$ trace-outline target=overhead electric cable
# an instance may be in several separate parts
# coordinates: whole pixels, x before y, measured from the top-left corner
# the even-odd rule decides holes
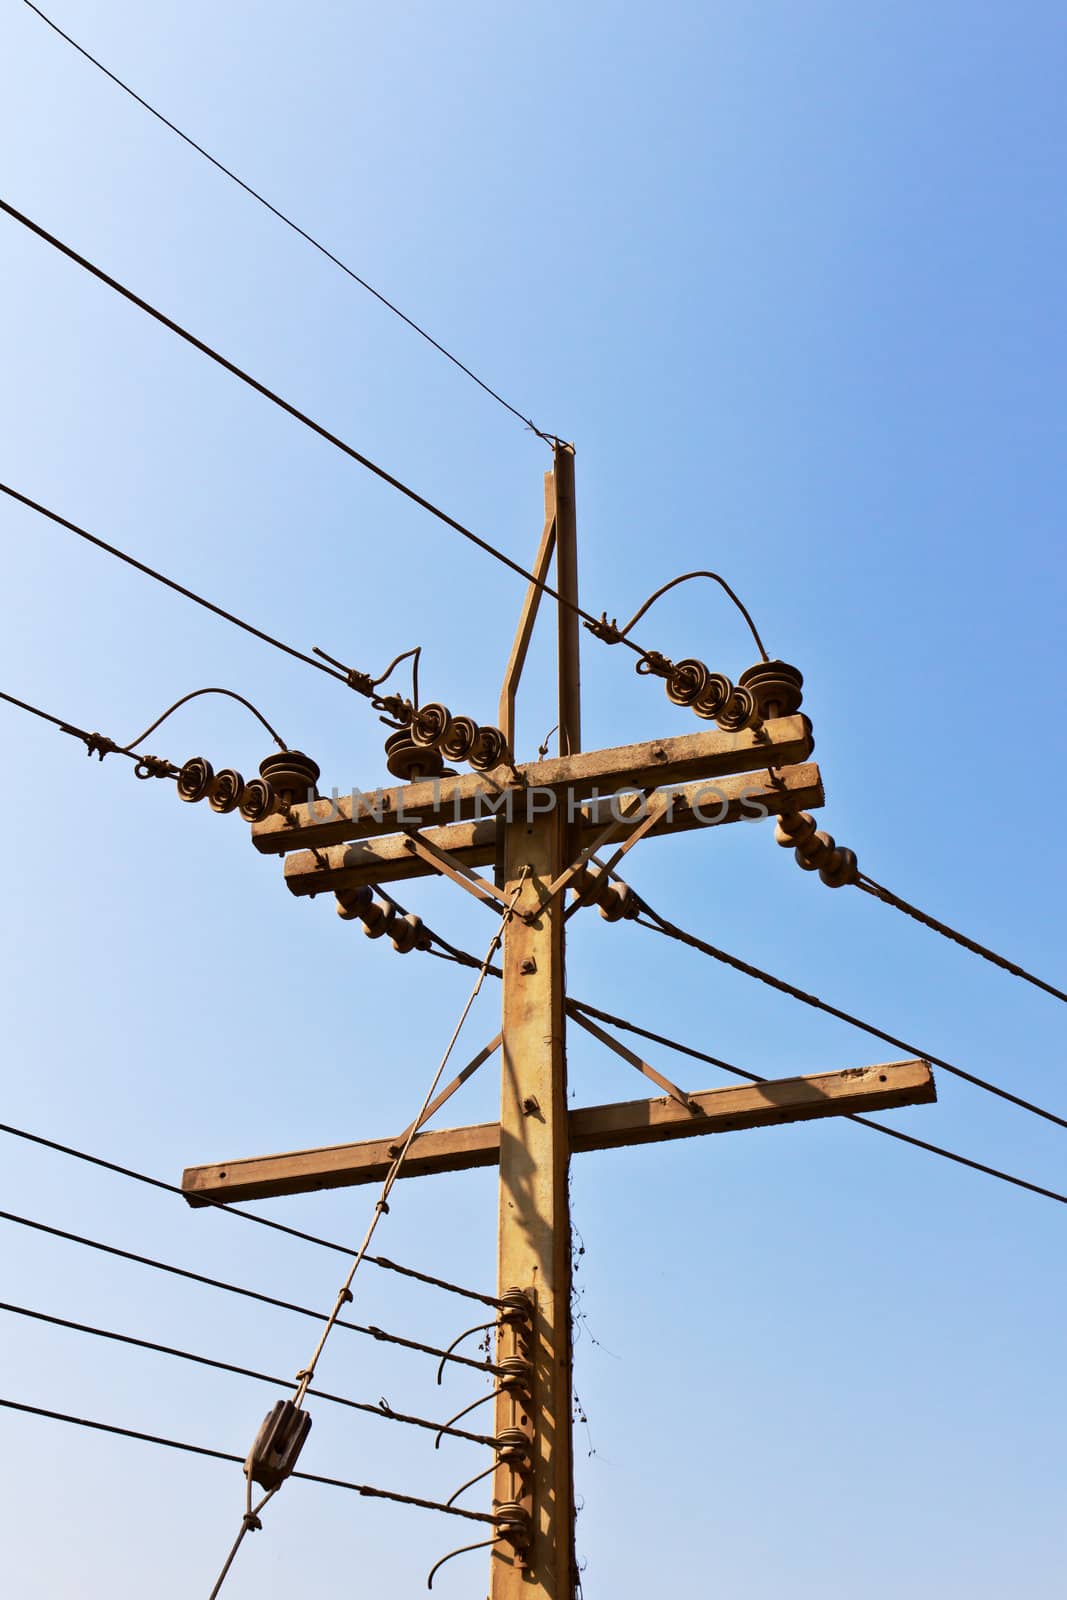
[[[601,620],[563,595],[546,581],[538,578],[519,563],[444,511],[217,351],[1,198],[0,210],[133,304],[286,413],[474,545],[593,626],[594,630],[601,627]],[[650,653],[629,638],[619,641],[640,657]]]
[[[1067,1194],[1055,1191],[958,1153],[917,1138],[900,1130],[857,1113],[846,1113],[844,1119],[909,1144],[950,1161],[1060,1203],[1067,1205]],[[570,1001],[573,1007],[585,1014],[692,1058],[715,1066],[733,1075],[755,1083],[769,1082],[765,1077],[738,1067],[704,1051],[580,1001]]]
[[[874,898],[906,915],[933,931],[1001,969],[1062,1001],[1067,1003],[1067,992],[1049,983],[1012,961],[945,924],[913,905],[861,872],[856,879],[855,886]]]
[[[35,1144],[181,1198],[188,1204],[191,1197],[177,1185],[18,1127],[0,1123],[0,1132]],[[351,1258],[354,1246],[335,1242],[212,1197],[196,1195],[192,1198],[196,1206],[206,1206]],[[366,1254],[365,1261],[378,1267],[492,1307],[503,1307],[499,1298],[462,1287],[441,1278],[397,1263],[386,1257]]]
[[[735,956],[686,931],[654,911],[642,897],[638,897],[644,914],[634,919],[637,925],[658,932],[748,976],[805,1005],[829,1015],[914,1056],[919,1056],[975,1087],[1067,1130],[1067,1119],[971,1073],[927,1051],[923,1051],[895,1036]]]
[[[225,620],[285,653],[342,682],[347,682],[347,674],[267,633],[177,582],[9,485],[0,482],[0,492],[143,573]]]
[[[531,419],[509,402],[434,338],[428,332],[318,240],[168,118],[102,62],[62,29],[31,0],[24,0],[25,4],[51,29],[123,91],[209,163],[387,308],[545,443],[553,444],[556,437],[539,429]]]
[[[846,1119],[963,1166],[1060,1203],[1067,1204],[1067,1194],[1055,1191],[945,1148],[938,1146],[853,1112]],[[568,1005],[588,1016],[630,1032],[697,1060],[707,1063],[748,1081],[759,1083],[769,1081],[759,1075],[736,1066],[706,1052],[582,1001],[569,998]],[[441,949],[428,952],[463,966],[477,965],[477,958],[433,934]],[[501,977],[500,969],[491,969],[491,975]]]
[[[82,1323],[15,1304],[0,1302],[0,1311],[62,1328],[66,1330],[119,1343],[276,1386],[295,1388],[295,1382],[242,1366],[127,1334]],[[395,1411],[383,1402],[376,1404],[359,1401],[318,1389],[310,1389],[309,1393],[321,1399],[383,1419],[417,1427],[437,1433],[442,1425],[435,1422]],[[495,1442],[492,1437],[446,1427],[446,1432],[465,1441],[492,1447]]]
[[[162,1272],[322,1322],[325,1313],[268,1294],[137,1253],[1,1209],[0,1220],[26,1227],[83,1247],[88,1248]],[[364,1325],[334,1317],[334,1324],[373,1339],[453,1362],[491,1376],[498,1375],[498,1368],[487,1360],[482,1362],[403,1337],[372,1325]]]
[[[90,732],[5,692],[0,690],[0,699],[57,727],[62,732],[81,740],[86,746],[89,755],[121,754],[132,760],[140,767],[144,766],[154,771],[156,776],[171,776],[177,771],[170,763],[155,757],[141,755],[131,747],[120,747],[107,737],[96,732]]]
[[[0,1407],[19,1412],[153,1444],[223,1461],[243,1465],[244,1458],[232,1453],[156,1435],[23,1403],[0,1397]],[[308,1472],[294,1471],[289,1475],[295,1479],[353,1491],[365,1497],[383,1499],[424,1509],[439,1511],[471,1520],[495,1525],[497,1520],[491,1513],[480,1513],[398,1492]]]

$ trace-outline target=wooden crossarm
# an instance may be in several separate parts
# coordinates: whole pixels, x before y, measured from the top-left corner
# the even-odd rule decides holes
[[[813,763],[785,767],[771,776],[764,772],[715,779],[714,787],[723,800],[709,799],[704,780],[678,788],[671,818],[658,817],[649,830],[649,837],[722,825],[712,820],[722,812],[721,823],[732,823],[753,816],[752,806],[761,804],[772,817],[784,810],[811,810],[825,803],[819,768]],[[293,895],[304,896],[350,889],[366,884],[382,884],[427,875],[434,869],[410,851],[405,833],[333,845],[317,851],[301,850],[285,857],[285,884]],[[446,851],[469,868],[494,864],[498,827],[494,817],[425,829],[422,839]],[[586,804],[581,811],[580,845],[586,846],[612,819],[608,801],[604,799]],[[626,824],[623,831],[632,831],[634,824]]]
[[[574,1152],[628,1146],[935,1101],[936,1093],[931,1067],[925,1060],[911,1060],[741,1086],[727,1085],[688,1097],[701,1113],[696,1116],[669,1098],[625,1102],[572,1110],[569,1115],[570,1146]],[[193,1205],[206,1199],[239,1201],[383,1181],[397,1148],[396,1138],[348,1144],[187,1168],[182,1177],[182,1190]],[[461,1128],[425,1131],[416,1135],[401,1175],[407,1177],[497,1165],[500,1154],[500,1130],[497,1122]]]
[[[485,815],[509,793],[515,818],[522,818],[526,789],[550,790],[561,798],[569,794],[575,805],[597,793],[611,794],[626,786],[641,788],[708,780],[806,761],[813,748],[810,722],[800,714],[768,721],[759,732],[696,731],[682,736],[520,765],[517,780],[502,766],[492,774],[470,773],[452,778],[425,780],[356,797],[355,805],[351,794],[294,807],[289,816],[274,815],[252,826],[253,845],[265,854],[315,846],[320,849],[349,840],[385,836],[405,825],[433,826],[438,821],[463,821]]]

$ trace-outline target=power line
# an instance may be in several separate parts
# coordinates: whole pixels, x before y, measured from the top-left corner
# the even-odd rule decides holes
[[[280,1387],[296,1388],[294,1381],[266,1374],[257,1370],[119,1332],[81,1323],[18,1305],[0,1302],[0,1311],[62,1328],[71,1331],[119,1343]],[[376,1404],[359,1401],[318,1389],[309,1389],[309,1393],[321,1399],[383,1419],[422,1428],[438,1434],[442,1425],[429,1420],[397,1412],[383,1402]],[[444,1432],[468,1442],[493,1447],[496,1441],[490,1437],[446,1426]]]
[[[856,1114],[847,1114],[847,1120],[854,1122],[963,1166],[1060,1203],[1067,1204],[1067,1195],[1044,1187],[968,1157],[914,1137],[889,1126]],[[706,1052],[582,1001],[571,998],[567,1003],[584,1014],[716,1067],[751,1082],[760,1083],[769,1081],[759,1075],[736,1066]],[[430,953],[464,966],[476,964],[476,958],[452,945],[436,934],[431,934],[441,949]],[[500,969],[492,969],[492,975],[502,977]],[[923,1056],[933,1062],[937,1058]]]
[[[5,483],[0,483],[0,491],[12,499],[169,588],[230,623],[287,654],[342,682],[347,682],[347,674],[328,665],[323,661],[284,642],[221,607],[68,519]]]
[[[122,754],[136,763],[138,768],[138,776],[172,776],[176,772],[171,763],[161,758],[141,755],[131,748],[119,746],[106,736],[95,732],[89,732],[42,709],[0,690],[0,699],[57,727],[62,732],[77,738],[86,744],[88,755],[98,754],[102,760],[105,754],[114,753]]]
[[[780,814],[775,829],[775,839],[779,846],[793,850],[796,862],[804,871],[817,872],[823,883],[834,889],[851,885],[1001,969],[1066,1003],[1067,993],[1033,974],[1021,966],[911,904],[861,871],[854,851],[837,845],[832,835],[818,828],[815,818],[809,812],[799,811]]]
[[[594,631],[602,626],[600,620],[454,518],[217,351],[1,198],[0,210],[78,265],[286,413],[484,552],[592,625]],[[639,656],[649,655],[640,645],[627,638],[619,641]]]
[[[83,1247],[88,1248],[162,1272],[322,1322],[325,1313],[268,1294],[137,1253],[0,1209],[0,1220],[26,1227]],[[498,1368],[488,1361],[482,1362],[412,1340],[371,1325],[363,1325],[337,1317],[336,1325],[376,1340],[449,1361],[491,1376],[498,1375]]]
[[[52,30],[129,96],[225,176],[377,300],[420,336],[545,443],[554,444],[554,436],[539,429],[531,419],[509,402],[434,338],[428,332],[318,240],[185,132],[68,34],[30,0],[24,0],[28,7]]]
[[[0,1132],[40,1146],[181,1198],[188,1204],[191,1197],[177,1185],[18,1127],[0,1122]],[[214,1198],[198,1195],[194,1202],[197,1207],[206,1206],[300,1240],[349,1257],[353,1254],[353,1246],[338,1243]],[[378,1267],[495,1308],[503,1308],[499,1298],[462,1287],[440,1278],[397,1263],[386,1257],[367,1254],[363,1260]]]
[[[1044,1187],[958,1153],[917,1138],[890,1126],[856,1113],[845,1114],[845,1119],[921,1149],[964,1167],[972,1169],[1033,1193],[1067,1205],[1067,1195]],[[697,1060],[705,1062],[754,1083],[768,1082],[765,1077],[741,1068],[689,1045],[582,1002],[570,1001],[571,1005],[586,1014]]]
[[[886,1043],[927,1060],[949,1073],[992,1095],[1067,1130],[1067,1120],[1056,1114],[983,1079],[929,1052],[923,1051],[893,1035],[861,1020],[852,1014],[800,989],[794,985],[732,955],[688,932],[658,914],[642,898],[640,904],[645,916],[635,918],[637,925],[650,929],[688,946],[812,1008],[832,1016]]]
[[[182,1451],[200,1456],[242,1465],[245,1459],[232,1453],[56,1411],[0,1397],[0,1407],[27,1414]],[[373,1486],[307,1472],[294,1471],[289,1475],[295,1479],[353,1491],[365,1497],[383,1499],[424,1509],[439,1511],[471,1520],[496,1525],[496,1519],[491,1513],[481,1513]]]
[[[856,878],[856,887],[887,905],[903,913],[926,927],[983,959],[1063,1002],[1067,1002],[1067,992],[1049,983],[1003,956],[936,919],[876,882],[863,872]]]

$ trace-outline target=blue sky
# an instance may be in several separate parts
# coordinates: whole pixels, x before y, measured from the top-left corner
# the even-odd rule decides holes
[[[823,822],[877,880],[1061,983],[1064,755],[1054,690],[1063,673],[1065,27],[1059,7],[823,3],[573,7],[55,4],[55,19],[547,428],[575,441],[583,601],[620,618],[679,570],[721,569],[751,607],[771,650],[801,666],[827,793]],[[577,1350],[579,1543],[586,1597],[667,1591],[766,1600],[1053,1596],[1063,1569],[1062,1207],[840,1123],[579,1157],[572,1172],[583,1316]],[[468,990],[464,973],[366,940],[322,902],[295,902],[235,817],[221,818],[6,707],[9,830],[2,929],[7,1121],[171,1179],[195,1161],[392,1133],[411,1117]],[[421,641],[424,693],[491,721],[522,585],[6,219],[1,220],[2,479],[305,650],[316,644],[369,671]],[[543,446],[388,313],[125,98],[19,3],[0,16],[0,128],[6,198],[522,562],[531,559],[541,525]],[[644,843],[627,861],[627,878],[670,917],[928,1050],[1062,1113],[1066,1103],[1058,1005],[866,898],[799,873],[767,825]],[[381,729],[364,702],[6,502],[0,689],[124,741],[188,689],[219,683],[246,695],[342,789],[382,780]],[[240,1516],[237,1469],[5,1413],[4,1585],[18,1596],[206,1594]],[[893,1052],[648,933],[586,915],[569,924],[572,992],[770,1077],[866,1063]],[[3,1208],[316,1307],[331,1303],[341,1260],[7,1139]],[[308,1358],[313,1324],[3,1224],[5,1299],[288,1376]],[[244,1453],[271,1389],[5,1316],[0,1341],[4,1396]],[[339,1579],[412,1591],[467,1525],[291,1484],[242,1553],[229,1593],[278,1597]],[[493,1286],[496,1179],[478,1172],[402,1184],[382,1235],[384,1253],[481,1288]],[[307,1468],[442,1498],[478,1467],[476,1453],[321,1405]],[[1062,1190],[1062,1132],[942,1075],[939,1105],[886,1114],[919,1136]],[[587,747],[687,732],[697,725],[615,651],[586,640],[583,661]],[[480,1392],[458,1372],[437,1391],[430,1362],[345,1335],[329,1345],[323,1386],[438,1417]],[[700,655],[736,677],[752,657],[742,623],[707,585],[664,599],[644,631],[670,655]],[[149,748],[252,771],[267,749],[259,727],[233,702],[206,697],[175,715]],[[466,1324],[463,1303],[368,1271],[358,1279],[362,1319],[445,1343]],[[269,1213],[335,1239],[361,1237],[371,1197],[357,1190],[275,1203]],[[418,884],[404,898],[450,938],[484,948],[488,920],[447,885]],[[533,653],[519,713],[519,754],[529,757],[554,719],[551,635]],[[570,1082],[582,1102],[641,1093],[621,1064],[574,1039]],[[497,1080],[488,1066],[456,1106],[457,1121],[492,1117]],[[482,1556],[446,1567],[434,1593],[481,1594]],[[716,1073],[661,1052],[656,1064],[695,1089]],[[496,1030],[492,991],[469,1022],[470,1053]]]

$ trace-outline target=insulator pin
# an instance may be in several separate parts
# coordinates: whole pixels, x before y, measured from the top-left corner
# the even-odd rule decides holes
[[[299,750],[285,750],[273,753],[260,763],[259,772],[261,777],[269,783],[278,798],[286,807],[304,803],[310,798],[316,798],[316,786],[320,773],[320,768],[314,760]]]
[[[779,660],[760,662],[742,672],[738,681],[740,686],[746,687],[754,694],[761,719],[766,720],[795,714],[801,707],[803,700],[803,677],[798,668]]]

